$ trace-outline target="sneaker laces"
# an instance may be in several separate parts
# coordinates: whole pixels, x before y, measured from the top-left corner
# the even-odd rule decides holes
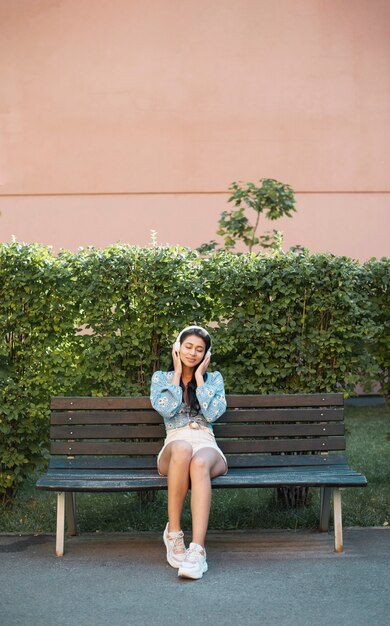
[[[177,531],[179,532],[173,534],[169,533],[168,534],[169,541],[172,543],[172,552],[176,554],[181,553],[185,553],[185,546],[183,538],[184,536],[184,532],[182,531]]]
[[[202,552],[202,548],[199,546],[195,545],[188,548],[187,549],[185,559],[186,562],[195,563],[197,562],[199,556],[201,556],[205,557],[205,553],[203,549],[203,555]]]

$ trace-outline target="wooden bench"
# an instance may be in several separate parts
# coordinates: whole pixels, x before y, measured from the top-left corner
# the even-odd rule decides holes
[[[345,449],[343,406],[343,393],[276,395],[231,395],[227,397],[228,410],[214,425],[215,435],[228,460],[229,470],[226,476],[216,477],[212,482],[213,488],[267,487],[296,486],[319,487],[321,491],[319,530],[326,531],[329,527],[330,501],[333,493],[335,552],[343,551],[342,535],[341,488],[366,486],[367,480],[363,475],[349,468],[345,456],[336,453]],[[137,491],[167,489],[167,479],[159,476],[156,469],[156,457],[162,446],[165,430],[161,416],[153,410],[148,397],[54,397],[51,401],[51,457],[47,473],[38,480],[36,485],[38,490],[50,490],[58,493],[56,549],[57,557],[64,554],[65,511],[70,535],[76,535],[75,496],[77,492]]]

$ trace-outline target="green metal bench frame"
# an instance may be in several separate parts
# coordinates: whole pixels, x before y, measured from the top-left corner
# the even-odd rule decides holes
[[[227,395],[228,410],[213,426],[216,438],[228,461],[229,470],[226,476],[220,476],[212,480],[212,488],[269,487],[321,487],[319,531],[329,530],[330,505],[332,494],[336,553],[343,550],[342,531],[341,488],[367,486],[367,480],[363,475],[349,468],[345,456],[337,453],[345,449],[343,399],[343,393],[318,394],[252,395]],[[69,535],[76,535],[76,517],[75,496],[77,492],[145,491],[167,489],[167,479],[159,476],[156,467],[156,457],[163,444],[165,430],[161,416],[153,410],[148,397],[54,397],[51,401],[51,456],[47,473],[36,482],[37,489],[57,492],[57,516],[56,555],[63,556],[64,549],[65,513]]]

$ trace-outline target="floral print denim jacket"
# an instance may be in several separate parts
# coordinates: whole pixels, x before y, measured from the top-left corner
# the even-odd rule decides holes
[[[191,412],[189,405],[183,401],[183,392],[181,387],[171,382],[174,375],[174,371],[163,372],[157,370],[152,377],[150,397],[153,408],[164,418],[165,427],[167,432],[173,429],[186,426],[192,421],[197,421],[201,426],[208,427],[212,432],[212,422],[216,421],[226,410],[226,403],[223,378],[220,372],[207,372],[207,379],[202,386],[196,388],[196,394],[200,407],[200,413]]]

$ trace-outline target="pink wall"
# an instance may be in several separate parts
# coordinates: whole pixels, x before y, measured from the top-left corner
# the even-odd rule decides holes
[[[0,109],[1,154],[0,159],[0,239],[7,242],[13,233],[20,240],[41,242],[75,249],[81,245],[106,245],[121,239],[136,244],[147,244],[151,227],[158,231],[159,241],[195,245],[215,237],[218,216],[226,207],[226,191],[231,181],[273,177],[290,184],[298,193],[298,213],[293,219],[266,225],[283,229],[287,246],[299,242],[313,250],[326,250],[359,258],[389,255],[390,195],[388,176],[390,97],[390,3],[386,0],[177,0],[18,0],[0,0],[0,70],[3,76]]]
[[[142,245],[151,243],[150,230],[156,230],[158,243],[180,244],[195,247],[211,239],[220,239],[216,234],[217,224],[220,213],[227,207],[226,195],[199,194],[195,195],[166,194],[162,195],[70,196],[14,197],[10,206],[4,205],[0,225],[3,241],[10,241],[13,234],[18,241],[37,242],[53,245],[56,250],[63,247],[75,250],[79,246],[95,245],[101,247],[118,242]],[[293,217],[271,222],[262,222],[264,230],[278,228],[284,232],[284,249],[296,244],[306,245],[311,251],[320,251],[349,256],[363,261],[373,257],[390,256],[389,233],[390,217],[389,196],[368,195],[360,205],[356,195],[317,195],[306,194],[298,196],[299,211]]]

